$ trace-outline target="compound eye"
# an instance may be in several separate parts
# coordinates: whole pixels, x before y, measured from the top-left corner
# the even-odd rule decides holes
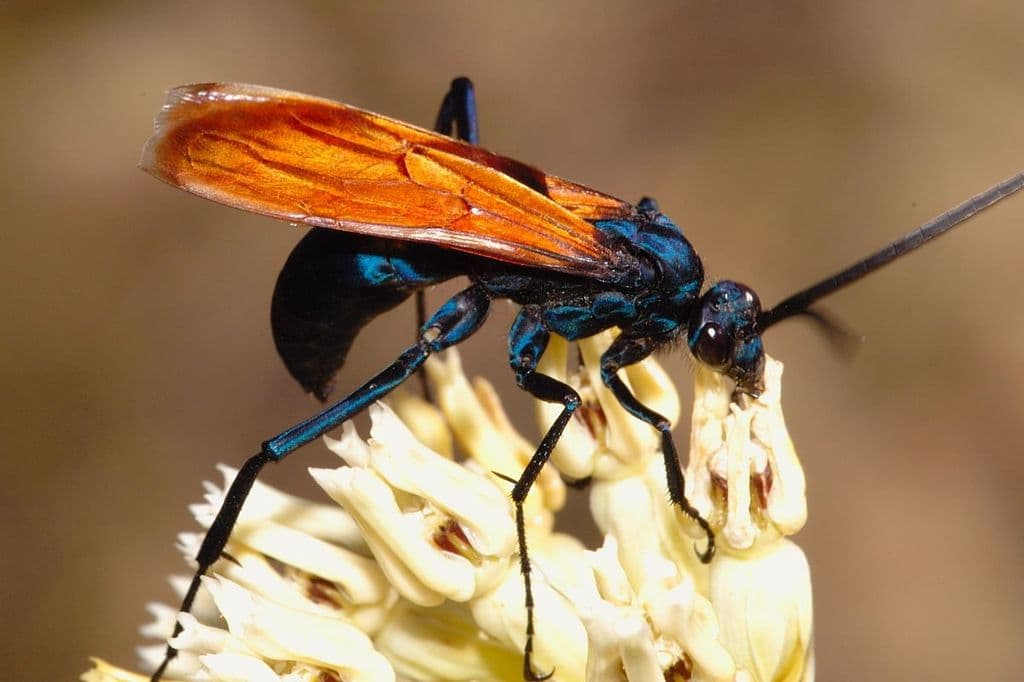
[[[694,349],[695,353],[700,360],[709,366],[715,368],[720,368],[726,365],[732,359],[733,347],[733,341],[721,326],[712,322],[708,322],[700,329]]]

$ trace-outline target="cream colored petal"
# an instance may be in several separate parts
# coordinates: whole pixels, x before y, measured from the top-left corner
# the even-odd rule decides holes
[[[360,437],[353,422],[349,421],[343,424],[341,437],[337,440],[328,434],[324,435],[322,439],[328,449],[337,455],[349,466],[359,468],[369,468],[371,452],[369,444]]]
[[[234,561],[220,561],[215,566],[214,572],[280,604],[294,609],[346,618],[365,632],[372,634],[378,630],[397,596],[376,563],[362,557],[342,578],[307,573],[286,563],[273,565],[264,554],[232,542],[227,548]],[[366,570],[366,575],[347,575]],[[199,594],[207,597],[204,601],[211,601],[202,589]]]
[[[459,445],[486,468],[513,477],[518,476],[533,450],[517,433],[499,428],[465,375],[459,353],[453,348],[440,355],[432,357],[427,363],[426,370],[437,393],[436,397]]]
[[[593,585],[592,569],[583,560],[588,551],[579,539],[566,533],[555,533],[544,537],[528,537],[530,559],[539,564],[547,580],[561,592],[565,592],[583,583],[589,586]]]
[[[722,537],[734,549],[747,549],[752,546],[760,533],[751,514],[751,461],[750,422],[753,417],[753,410],[742,410],[733,404],[732,414],[723,421],[726,432],[725,465],[725,478],[727,485],[726,506],[726,521],[721,530]]]
[[[766,389],[757,400],[745,399],[742,405],[731,403],[731,387],[716,373],[698,366],[686,490],[690,500],[719,533],[722,544],[735,550],[749,550],[761,543],[774,541],[779,535],[796,533],[806,521],[806,499],[804,475],[785,426],[780,402],[782,365],[767,357],[765,375]]]
[[[184,654],[200,655],[214,651],[234,650],[245,649],[244,645],[232,637],[231,633],[219,627],[215,627],[203,623],[190,614],[184,612],[178,616],[182,627],[181,632],[169,641],[179,651],[179,655]]]
[[[662,636],[679,644],[691,659],[695,675],[701,679],[717,682],[728,682],[733,679],[736,669],[731,656],[719,641],[719,627],[716,614],[708,600],[697,592],[693,580],[685,578],[666,590],[658,581],[650,581],[641,595],[641,599],[652,623]]]
[[[202,664],[212,679],[221,682],[281,682],[282,678],[266,663],[258,658],[242,654],[232,653],[224,653],[220,654],[208,654],[200,657]]]
[[[454,459],[454,449],[453,436],[446,416],[437,406],[410,390],[399,389],[389,397],[388,403],[401,420],[412,432],[417,440],[431,450],[449,459]]]
[[[756,414],[752,423],[752,432],[759,442],[764,444],[769,457],[769,465],[773,472],[773,483],[768,498],[767,510],[770,518],[783,535],[792,535],[799,531],[807,521],[806,483],[804,473],[786,426],[781,405],[781,378],[783,370],[783,364],[772,360],[765,365],[766,391],[758,400],[767,407]]]
[[[599,599],[579,610],[581,619],[586,629],[588,650],[586,664],[585,680],[592,681],[621,679],[622,671],[622,663],[615,624],[621,613],[621,608]]]
[[[343,679],[353,682],[387,682],[394,679],[394,672],[387,660],[374,649],[371,641],[365,634],[342,620],[294,611],[266,600],[229,581],[222,579],[206,579],[207,587],[224,615],[230,632],[261,658],[269,660],[302,662],[321,669],[337,671]]]
[[[181,653],[170,663],[165,672],[165,680],[191,680],[201,668],[201,663],[193,653]],[[163,661],[166,651],[166,643],[161,643],[148,646],[141,646],[136,648],[140,669],[145,670],[156,670]]]
[[[236,529],[231,542],[241,544],[263,555],[343,586],[355,604],[369,604],[380,603],[387,598],[390,588],[386,578],[373,560],[288,527],[272,522],[267,522],[260,524],[248,524]]]
[[[729,682],[734,671],[731,659],[717,641],[717,624],[709,602],[694,591],[692,580],[680,578],[677,568],[658,554],[648,554],[641,562],[645,567],[636,580],[643,586],[639,594],[634,593],[618,560],[624,553],[613,536],[607,536],[601,548],[588,554],[601,595],[593,600],[581,599],[575,602],[589,635],[588,680],[610,679],[611,671],[625,671],[629,680],[663,680],[668,670],[685,659],[702,679]]]
[[[206,592],[200,589],[193,602],[191,613],[204,622],[208,622],[219,618],[219,614],[214,603]],[[181,603],[194,577],[191,573],[187,575],[182,574],[170,576],[168,581],[177,599],[177,604]],[[194,557],[203,538],[203,534],[193,534],[193,548],[189,553],[189,557]],[[175,608],[172,613],[178,614]]]
[[[228,551],[234,560],[218,562],[211,574],[217,574],[242,585],[248,589],[289,607],[310,610],[317,610],[305,595],[298,592],[297,585],[284,575],[285,570],[271,564],[266,556],[241,545],[229,543]]]
[[[296,585],[285,577],[280,569],[269,564],[265,556],[239,541],[239,535],[246,532],[240,528],[240,533],[233,534],[224,551],[232,559],[220,558],[207,573],[222,575],[278,602],[298,608],[302,606],[316,610],[306,597],[298,593]],[[220,613],[209,594],[201,586],[190,613],[202,622],[217,622],[220,618]],[[194,557],[202,540],[202,534],[182,533],[179,537],[179,546],[187,557]],[[175,593],[179,599],[183,597],[191,581],[192,576],[175,576],[172,581]],[[160,637],[158,626],[155,625],[143,634],[153,637]],[[170,627],[164,630],[166,636],[170,634],[177,611],[164,607],[172,613]]]
[[[615,565],[623,567],[629,579],[628,587],[632,590],[638,589],[643,575],[643,560],[647,554],[662,551],[657,524],[652,522],[657,516],[654,506],[666,507],[660,513],[668,514],[665,489],[661,489],[656,496],[652,494],[644,479],[635,476],[609,481],[593,483],[590,502],[592,514],[598,527],[607,536],[602,551],[609,546],[609,541],[612,537],[616,548]],[[673,534],[682,535],[682,530],[674,516],[671,521]]]
[[[705,518],[714,523],[716,512],[714,496],[714,486],[711,476],[711,458],[724,447],[725,437],[723,422],[730,412],[731,390],[724,376],[697,362],[694,367],[695,390],[691,420],[691,430],[689,458],[685,473],[686,477],[685,493],[689,501]]]
[[[515,550],[515,527],[508,498],[488,480],[441,456],[420,444],[390,408],[378,402],[369,409],[372,422],[371,439],[367,447],[356,437],[353,430],[347,430],[341,441],[325,437],[327,446],[355,466],[371,469],[391,487],[419,499],[417,503],[443,513],[457,520],[477,551],[489,556],[505,556]],[[352,513],[353,506],[345,506]]]
[[[410,601],[423,606],[436,606],[446,599],[467,600],[477,591],[475,569],[471,562],[457,554],[441,551],[431,540],[436,524],[418,511],[406,513],[399,507],[392,489],[375,472],[357,468],[311,469],[310,473],[327,494],[351,511],[381,569],[398,592]]]
[[[693,580],[678,571],[678,567],[656,552],[649,552],[637,557],[628,557],[629,549],[620,545],[613,536],[607,536],[601,548],[588,554],[604,603],[623,609],[619,615],[604,613],[602,618],[616,624],[614,633],[619,639],[616,645],[625,665],[627,646],[634,647],[640,661],[647,661],[651,652],[659,652],[659,670],[664,670],[676,663],[685,652],[696,671],[706,679],[716,682],[729,682],[735,670],[731,658],[718,641],[718,627],[714,612],[708,600],[696,592]],[[621,624],[628,623],[634,611],[644,616],[642,629],[639,624],[631,626],[634,639],[624,638]],[[624,557],[636,565],[637,574],[628,581],[621,562]],[[594,629],[602,627],[590,621],[587,625],[591,638],[591,653],[594,653]],[[647,670],[646,663],[638,663],[636,670]],[[582,604],[581,612],[589,611],[588,605]],[[647,626],[648,621],[655,628],[652,632]],[[630,581],[638,586],[635,590],[630,587]],[[601,637],[611,636],[606,632]]]
[[[623,669],[629,682],[663,682],[664,675],[651,629],[640,610],[634,608],[635,615],[621,618],[616,622],[616,633],[618,637]]]
[[[606,535],[604,542],[597,551],[587,553],[601,597],[596,603],[581,605],[581,616],[589,635],[588,679],[607,679],[607,671],[617,669],[622,671],[630,682],[664,680],[664,669],[672,663],[663,655],[659,656],[659,648],[644,611],[636,599],[636,594],[619,559],[630,556],[629,550],[620,547],[613,535]]]
[[[689,517],[668,501],[667,485],[664,464],[661,458],[652,458],[645,471],[643,480],[649,496],[651,516],[648,523],[657,533],[660,548],[659,553],[669,559],[683,573],[692,577],[697,583],[699,589],[703,594],[706,590],[708,566],[701,562],[698,555],[706,546],[706,538],[702,529]],[[631,573],[636,573],[636,561],[627,561]]]
[[[515,527],[508,498],[490,482],[460,465],[438,456],[417,441],[391,410],[381,403],[370,408],[373,424],[371,432],[371,466],[391,486],[425,500],[432,506],[457,520],[470,539],[475,549],[485,555],[502,556],[510,554],[516,548]]]
[[[284,663],[276,662],[273,667],[255,656],[236,653],[221,653],[201,656],[204,669],[204,678],[218,682],[325,682],[329,679],[337,679],[335,672],[305,664],[292,662]]]
[[[376,646],[393,664],[398,674],[417,680],[515,680],[522,672],[522,655],[520,651],[482,634],[467,605],[448,602],[436,608],[423,608],[404,601],[397,605],[387,624],[375,638]]]
[[[511,424],[492,385],[482,378],[475,378],[471,386],[464,373],[458,351],[450,349],[440,356],[433,356],[425,366],[435,389],[436,397],[460,447],[483,472],[495,472],[517,480],[536,449],[536,444],[524,439]],[[565,487],[556,471],[546,467],[541,473],[526,503],[526,516],[529,527],[549,532],[553,524],[553,511],[563,507],[565,499]]]
[[[270,521],[282,523],[293,529],[358,551],[365,548],[357,527],[349,516],[335,505],[319,504],[280,491],[257,480],[246,500],[237,523],[242,526]],[[221,506],[225,491],[237,474],[237,469],[219,464],[218,469],[224,477],[224,485],[219,487],[209,482],[204,483],[206,490],[203,503],[190,505],[191,512],[202,527],[208,528]]]
[[[558,681],[583,682],[587,652],[587,637],[586,632],[573,606],[560,591],[553,588],[536,565],[531,577],[535,603],[534,620],[536,631],[534,642],[534,670],[543,675],[555,669]],[[497,588],[469,602],[473,617],[481,630],[502,644],[520,652],[524,651],[526,635],[526,616],[522,575],[511,570]]]
[[[617,606],[627,606],[634,600],[634,590],[620,560],[621,556],[630,554],[629,549],[620,550],[619,542],[614,535],[609,534],[604,537],[602,545],[598,550],[585,552],[585,557],[593,572],[601,599]],[[642,560],[637,556],[638,561]]]
[[[164,639],[170,635],[177,621],[178,610],[165,604],[156,602],[152,602],[145,606],[151,617],[151,621],[139,627],[139,633],[145,638]]]
[[[796,681],[808,679],[809,664],[812,659],[812,600],[809,568],[804,553],[791,541],[783,539],[757,551],[734,556],[724,553],[711,564],[711,602],[718,616],[721,631],[720,639],[739,667],[746,669],[759,681]]]
[[[588,636],[588,653],[586,675],[587,681],[614,680],[626,679],[630,682],[664,682],[664,675],[652,633],[641,611],[635,608],[614,605],[605,601],[599,600],[581,613],[582,621],[586,627]]]
[[[334,470],[311,470],[312,475],[328,494],[351,512],[384,573],[402,596],[421,606],[437,605],[445,598],[463,601],[494,584],[507,571],[517,543],[509,498],[490,480],[444,458],[421,445],[388,407],[378,404],[371,407],[372,437],[368,445],[362,443],[350,428],[340,441],[325,439],[338,454],[359,466]]]

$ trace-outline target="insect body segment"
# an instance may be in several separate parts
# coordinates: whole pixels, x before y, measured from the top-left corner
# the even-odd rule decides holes
[[[765,361],[763,346],[758,327],[761,311],[760,301],[755,293],[747,286],[731,281],[715,283],[702,297],[700,306],[696,307],[689,322],[688,344],[696,357],[707,365],[722,372],[735,381],[739,391],[756,396],[764,390],[763,376]]]
[[[463,273],[452,252],[436,248],[379,239],[315,227],[300,241],[289,257],[277,281],[271,305],[271,321],[275,345],[288,370],[304,389],[324,402],[330,393],[333,378],[341,367],[358,332],[373,319],[398,305],[413,293]]]

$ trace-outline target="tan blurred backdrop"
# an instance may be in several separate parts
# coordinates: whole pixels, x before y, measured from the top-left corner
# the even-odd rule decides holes
[[[0,12],[2,231],[0,492],[5,548],[0,561],[0,641],[8,680],[74,679],[92,654],[131,664],[146,601],[170,597],[164,576],[183,567],[172,544],[218,460],[238,464],[264,439],[312,410],[275,357],[268,326],[269,297],[278,271],[301,232],[171,190],[136,170],[139,152],[168,86],[204,80],[253,81],[334,98],[427,125],[452,75],[467,74],[477,82],[485,145],[627,199],[655,196],[701,251],[710,278],[735,278],[755,286],[768,305],[858,258],[947,207],[1024,167],[1024,4],[1010,0],[980,3],[938,2],[670,3],[227,3],[3,3]],[[813,565],[819,679],[1019,680],[1024,638],[1022,401],[1024,311],[1021,300],[1024,198],[1018,198],[830,301],[827,308],[868,339],[852,363],[843,364],[808,326],[795,322],[768,334],[768,351],[787,363],[786,414],[809,478],[810,523],[798,538]],[[510,313],[501,309],[486,329],[462,348],[471,371],[485,373],[501,388],[524,431],[533,434],[533,423],[505,365],[504,332]],[[412,333],[407,307],[380,321],[358,343],[338,387],[348,389],[391,359]],[[304,467],[331,460],[309,451],[267,473],[268,482],[303,491]],[[688,396],[688,358],[670,355],[666,360]]]

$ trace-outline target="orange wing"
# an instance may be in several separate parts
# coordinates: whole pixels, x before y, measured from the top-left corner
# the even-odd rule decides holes
[[[288,221],[394,239],[433,244],[504,262],[594,277],[614,273],[622,258],[586,219],[626,217],[635,210],[627,203],[474,146],[405,123],[328,100],[258,86],[234,84],[197,84],[172,89],[156,123],[156,131],[146,145],[140,167],[163,181],[219,203]]]

